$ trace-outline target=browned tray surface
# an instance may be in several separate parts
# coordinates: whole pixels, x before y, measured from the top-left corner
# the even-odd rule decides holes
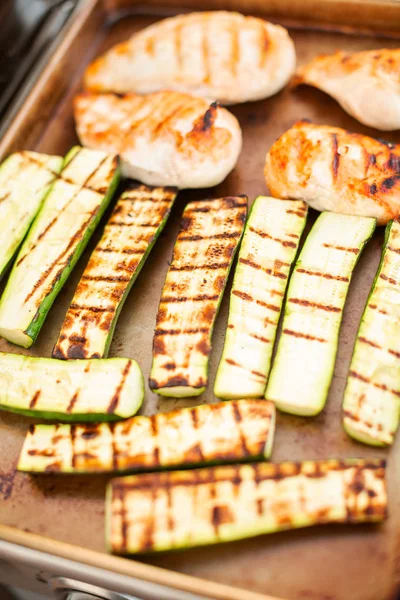
[[[399,589],[400,529],[399,440],[389,456],[390,519],[382,526],[326,527],[260,537],[256,539],[144,558],[140,560],[177,571],[292,600],[392,600]],[[312,88],[301,88],[296,91],[285,90],[272,99],[231,108],[244,129],[244,148],[237,167],[227,180],[216,189],[181,193],[169,222],[127,300],[117,325],[109,356],[129,356],[138,360],[147,379],[150,370],[152,339],[159,299],[183,208],[188,199],[247,193],[251,202],[257,195],[267,193],[263,175],[264,157],[272,142],[298,119],[308,118],[317,123],[341,126],[353,131],[382,136],[353,120],[332,99]],[[104,553],[104,492],[107,477],[31,476],[14,472],[17,459],[30,419],[1,412],[0,417],[0,523]],[[342,430],[340,406],[354,338],[362,310],[378,263],[383,236],[381,228],[368,246],[356,270],[344,314],[335,373],[326,409],[318,418],[302,418],[279,414],[273,460],[386,456],[386,451],[365,447],[350,440]],[[70,99],[79,88],[83,68],[91,58],[158,18],[158,13],[123,15],[110,10],[108,23],[101,13],[92,16],[61,70],[43,84],[43,90],[53,89],[51,99],[30,107],[31,126],[18,141],[6,140],[10,147],[22,146],[22,139],[29,139],[29,148],[46,152],[65,153],[76,141]],[[291,30],[300,64],[323,52],[399,46],[395,38],[312,30],[296,27]],[[49,357],[66,311],[95,240],[93,240],[53,307],[35,346],[28,352],[1,340],[0,350]],[[208,391],[194,401],[161,399],[147,388],[143,414],[176,407],[215,401],[212,391],[216,368],[220,357],[227,316],[228,296],[227,292],[215,329]],[[400,142],[400,135],[385,134],[385,138]],[[388,28],[400,27],[400,15],[397,23],[391,18]]]

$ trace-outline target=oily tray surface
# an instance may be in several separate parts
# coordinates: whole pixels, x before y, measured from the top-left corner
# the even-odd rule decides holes
[[[389,519],[381,526],[325,527],[269,536],[207,548],[172,553],[140,559],[159,566],[291,600],[389,600],[396,597],[400,553],[399,442],[389,451],[365,447],[352,441],[344,432],[341,421],[341,403],[354,340],[362,310],[377,267],[383,240],[383,228],[379,228],[364,252],[356,269],[345,308],[334,378],[325,410],[315,419],[278,415],[273,461],[355,457],[381,458],[388,455]],[[315,89],[304,87],[294,91],[287,89],[271,99],[230,108],[239,120],[244,133],[244,146],[238,165],[226,181],[215,189],[180,193],[169,221],[128,297],[118,322],[109,356],[133,357],[138,361],[147,380],[150,371],[152,342],[158,304],[183,209],[188,200],[243,194],[249,195],[249,205],[258,194],[266,194],[263,172],[266,151],[279,135],[299,119],[307,118],[318,124],[335,125],[349,130],[400,142],[400,134],[382,134],[361,125],[346,114],[334,100]],[[34,420],[1,412],[0,417],[0,523],[104,552],[104,495],[107,476],[32,476],[16,472],[15,468],[27,427]],[[43,123],[40,141],[32,150],[63,154],[77,141],[73,123],[71,99],[79,89],[83,69],[92,58],[155,20],[156,16],[132,15],[117,19],[100,30],[92,42],[90,51],[70,73],[71,86],[47,122]],[[295,41],[299,65],[319,54],[339,49],[351,51],[398,46],[396,40],[293,29],[289,31]],[[57,299],[34,346],[26,351],[1,340],[0,351],[50,357],[68,307],[82,271],[99,236],[99,230]],[[146,387],[143,414],[149,415],[158,411],[216,401],[212,389],[222,348],[227,316],[229,284],[213,336],[209,384],[205,393],[196,400],[179,400],[159,398]],[[310,210],[308,229],[316,215]]]

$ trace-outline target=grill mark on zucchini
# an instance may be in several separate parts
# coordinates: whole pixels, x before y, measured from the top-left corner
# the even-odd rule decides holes
[[[178,297],[169,296],[161,297],[160,304],[176,303],[191,302],[215,301],[219,299],[219,294],[211,295],[203,294],[199,294],[191,297],[184,296]]]
[[[0,197],[0,204],[2,203],[10,197],[12,192],[11,193],[11,189],[10,191],[6,193],[1,196]]]
[[[201,442],[198,442],[191,448],[188,454],[193,460],[187,460],[187,456],[185,462],[197,462],[202,463],[206,462],[206,460],[201,447]],[[198,414],[198,410],[195,406],[194,408],[190,409],[190,415],[195,432],[197,433],[199,429]]]
[[[205,236],[201,235],[180,236],[179,239],[180,242],[191,242],[207,240],[221,240],[236,239],[241,237],[241,233],[237,232],[231,233],[223,233]]]
[[[107,190],[107,188],[102,186],[103,187],[95,188],[89,185],[85,185],[81,187],[79,191],[81,191],[84,189],[92,192],[99,195],[103,195]],[[68,178],[64,176],[63,177],[61,172],[58,178],[59,180],[71,185],[77,185],[73,180]]]
[[[211,269],[209,270],[227,269],[231,263],[225,262],[223,263],[212,263],[201,265],[192,265],[188,264],[188,265],[177,266],[171,265],[169,269],[170,271],[175,272],[187,271],[204,270]]]
[[[247,196],[239,196],[237,197],[227,197],[223,198],[224,202],[224,206],[221,206],[218,200],[206,200],[197,202],[198,206],[194,207],[190,207],[190,213],[196,214],[197,213],[203,213],[216,212],[219,214],[223,213],[235,208],[247,208]],[[204,206],[200,205],[204,202]],[[243,201],[237,200],[239,199]]]
[[[71,427],[70,431],[71,437],[72,457],[71,464],[72,464],[72,468],[76,468],[77,452],[76,454],[75,447],[76,429],[76,425],[72,424]]]
[[[71,335],[69,339],[73,342],[79,343],[83,343],[83,345],[86,341],[86,338],[83,336],[75,335]]]
[[[269,234],[268,233],[250,226],[249,229],[252,233],[254,233],[260,237],[269,239],[278,243],[285,247],[297,248],[297,245],[295,242],[284,240],[277,238],[274,237]]]
[[[386,315],[390,314],[385,309],[377,308],[379,307],[375,304],[370,304],[372,303],[368,304],[368,307],[374,310],[378,310],[376,311],[380,313],[381,314]]]
[[[361,336],[362,337],[358,337],[358,340],[365,344],[369,345],[375,348],[383,350],[382,349],[382,347],[380,345],[373,341]]]
[[[97,247],[95,252],[106,253],[112,253],[119,254],[119,253],[131,255],[141,255],[146,253],[146,251],[147,250],[138,248],[139,249],[129,248],[120,249],[110,248],[103,248]]]
[[[338,245],[324,243],[323,246],[327,248],[330,248],[346,252],[354,253],[355,254],[359,254],[360,250],[358,248],[350,247],[346,247]]]
[[[116,389],[114,396],[111,401],[107,411],[110,414],[114,413],[118,405],[121,391],[123,387],[132,365],[132,361],[130,359],[126,365],[123,371],[120,383]]]
[[[67,413],[71,413],[73,410],[76,403],[78,399],[79,392],[78,392],[74,394],[67,408]]]
[[[267,338],[257,334],[253,333],[249,333],[249,336],[263,343],[270,343],[271,341],[271,340]],[[233,328],[233,324],[228,327]]]
[[[371,381],[369,378],[362,375],[355,371],[351,370],[350,372],[349,370],[349,377],[351,377],[359,380],[365,383],[373,386],[384,391],[387,391],[393,394],[398,397],[400,397],[400,391],[394,390],[396,389],[391,388],[386,385]]]
[[[395,285],[399,285],[398,282],[394,279],[385,275],[386,274],[382,273],[378,276],[382,279],[389,282],[390,284]]]
[[[154,440],[157,440],[158,434],[158,427],[157,420],[154,415],[153,417],[150,417],[151,430]],[[153,459],[155,467],[158,467],[160,464],[160,450],[159,445],[155,444],[153,452]]]
[[[121,524],[122,546],[122,551],[126,551],[128,546],[128,525],[127,514],[124,495],[123,488],[120,488],[119,492],[120,510],[121,521],[122,525]]]
[[[361,418],[357,415],[347,410],[343,410],[343,414],[344,418],[355,422],[358,423],[362,421],[363,426],[373,430],[377,429],[378,431],[382,431],[383,429],[382,425],[380,423],[376,424],[376,425],[370,422],[365,420],[361,420]],[[394,439],[394,435],[392,432],[388,432],[389,437],[393,440]]]
[[[118,471],[118,454],[115,436],[114,435],[115,430],[114,423],[110,423],[110,425],[109,425],[112,438],[112,443],[111,441],[112,449],[112,466],[114,471]]]
[[[307,210],[306,209],[302,210],[295,210],[289,209],[285,211],[287,212],[285,213],[289,214],[293,214],[297,216],[302,218],[303,217],[307,214]]]
[[[298,268],[297,267],[296,272],[304,274],[311,276],[321,277],[326,279],[333,280],[341,281],[346,283],[349,282],[349,278],[345,276],[334,275],[327,273],[322,273],[317,271],[313,271],[309,269]]]
[[[395,248],[389,245],[387,246],[387,250],[400,254],[400,248]]]
[[[124,221],[109,221],[107,225],[109,226],[124,227],[132,227],[132,223],[128,223]],[[158,228],[156,224],[144,223],[142,224],[137,224],[136,227],[149,228],[154,229]]]
[[[265,375],[254,370],[250,369],[245,366],[242,365],[236,361],[230,358],[225,358],[225,362],[230,365],[248,371],[257,377],[261,379],[266,380],[267,378]]]
[[[323,343],[328,341],[328,340],[308,334],[303,333],[285,328],[282,331],[283,334],[294,336],[294,337],[306,339],[312,341],[317,341]]]
[[[208,333],[209,329],[205,328],[197,327],[198,328],[178,329],[161,329],[157,328],[155,331],[154,335],[157,337],[168,335],[178,335],[182,334],[184,335],[189,334]]]
[[[74,311],[84,311],[96,313],[106,313],[115,311],[113,306],[105,307],[100,307],[81,305],[74,303],[70,305],[70,309]]]
[[[251,295],[245,292],[243,292],[239,290],[234,290],[233,289],[232,294],[240,298],[245,301],[251,302],[255,302],[255,303],[268,309],[275,312],[280,312],[280,308],[274,305],[270,304],[258,299],[254,299]]]
[[[130,278],[122,276],[123,275],[109,276],[103,276],[87,275],[83,274],[81,278],[81,281],[85,281],[108,282],[113,282],[128,283],[130,280]]]
[[[239,258],[239,262],[245,265],[258,270],[261,270],[271,276],[283,279],[287,279],[288,277],[287,275],[268,268],[263,267],[250,259],[244,258]]]
[[[272,304],[270,304],[258,299],[255,300],[256,304],[257,304],[270,310],[274,312],[280,313],[280,308]]]
[[[33,396],[29,404],[29,408],[32,409],[35,407],[40,396],[41,392],[41,390],[37,390]]]
[[[342,310],[341,308],[329,305],[326,305],[314,302],[309,301],[304,299],[294,298],[289,298],[288,301],[289,302],[306,307],[315,308],[319,310],[323,310],[329,312],[341,312]]]

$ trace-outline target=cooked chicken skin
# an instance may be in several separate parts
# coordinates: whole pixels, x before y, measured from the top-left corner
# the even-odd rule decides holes
[[[167,89],[190,93],[214,99],[224,104],[231,104],[262,99],[273,95],[286,85],[295,70],[296,55],[294,45],[286,29],[257,18],[244,16],[236,12],[215,11],[189,14],[165,19],[133,35],[128,41],[118,44],[91,64],[85,73],[85,87],[92,91],[124,93],[133,92],[144,94],[160,90]]]
[[[381,49],[350,54],[342,52],[318,57],[298,70],[294,82],[298,84],[304,83],[317,87],[332,96],[342,107],[345,111],[365,125],[381,130],[393,130],[400,129],[400,49]]]
[[[300,199],[305,201],[312,207],[320,211],[328,211],[361,216],[375,217],[381,226],[400,214],[400,145],[379,140],[359,134],[349,132],[337,127],[315,125],[307,122],[300,122],[283,134],[273,145],[267,154],[264,173],[271,195],[284,199]]]
[[[113,94],[98,94],[85,93],[75,96],[74,107],[78,135],[83,145],[92,148],[120,154],[122,161],[122,175],[136,179],[148,185],[193,188],[211,187],[220,183],[234,167],[241,151],[242,137],[239,123],[230,112],[204,99],[176,92],[163,91],[143,97],[133,94],[120,97]]]

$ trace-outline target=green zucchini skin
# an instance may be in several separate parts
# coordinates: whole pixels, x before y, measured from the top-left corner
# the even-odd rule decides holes
[[[281,335],[275,359],[265,393],[265,398],[275,402],[279,410],[297,415],[310,416],[318,414],[325,406],[334,370],[342,315],[353,271],[364,247],[372,235],[376,224],[375,218],[359,217],[325,212],[320,214],[307,238],[295,266],[288,289]]]
[[[229,317],[224,347],[216,377],[214,388],[214,393],[217,397],[229,400],[242,397],[249,398],[261,398],[264,394],[272,357],[272,353],[280,314],[291,267],[297,253],[299,243],[307,218],[307,205],[301,201],[288,201],[265,197],[258,197],[253,204],[243,237],[239,253],[230,299]]]
[[[18,467],[19,471],[50,473],[104,473],[153,471],[168,468],[186,468],[199,465],[228,463],[269,458],[272,451],[275,423],[275,405],[264,400],[240,400],[230,403],[210,404],[176,410],[166,413],[160,413],[151,417],[139,416],[116,424],[74,425],[32,425],[27,435],[20,457]]]
[[[0,279],[4,274],[12,261],[33,220],[40,209],[44,200],[61,169],[63,161],[61,157],[42,154],[34,152],[18,152],[9,156],[0,166],[0,220],[2,224],[0,232],[0,246],[1,250],[0,265]]]
[[[61,173],[55,182],[31,228],[25,241],[18,255],[0,303],[0,335],[13,343],[28,348],[33,344],[37,337],[49,310],[82,253],[113,195],[119,180],[119,165],[117,156],[78,147],[74,147],[66,156]]]
[[[182,397],[199,395],[204,391],[208,381],[208,364],[211,347],[212,332],[234,257],[242,236],[247,214],[247,196],[239,196],[191,202],[185,208],[171,263],[166,277],[158,312],[153,344],[153,360],[149,382],[150,389],[163,396]]]
[[[53,359],[30,357],[4,353],[0,353],[0,409],[25,415],[47,419],[57,419],[61,421],[103,421],[123,419],[133,416],[140,408],[144,395],[144,385],[142,373],[137,363],[130,359],[117,358],[113,359],[98,359],[82,361],[60,361]]]
[[[347,433],[356,440],[375,446],[387,446],[392,444],[399,425],[400,413],[400,313],[398,307],[398,301],[400,290],[400,225],[398,221],[390,221],[386,227],[381,259],[361,321],[356,339],[343,401],[343,426]]]
[[[59,338],[53,350],[52,357],[60,359],[80,359],[99,358],[107,356],[117,320],[126,298],[156,241],[167,221],[177,194],[176,188],[157,188],[132,183],[117,202],[100,241],[93,252],[76,290],[62,327]],[[98,312],[105,307],[109,307],[106,312]]]
[[[106,510],[106,542],[109,550],[118,554],[127,554],[171,550],[231,541],[269,533],[326,523],[376,523],[384,520],[387,515],[387,493],[385,477],[385,460],[330,459],[318,461],[249,464],[137,475],[113,479],[107,489]]]

